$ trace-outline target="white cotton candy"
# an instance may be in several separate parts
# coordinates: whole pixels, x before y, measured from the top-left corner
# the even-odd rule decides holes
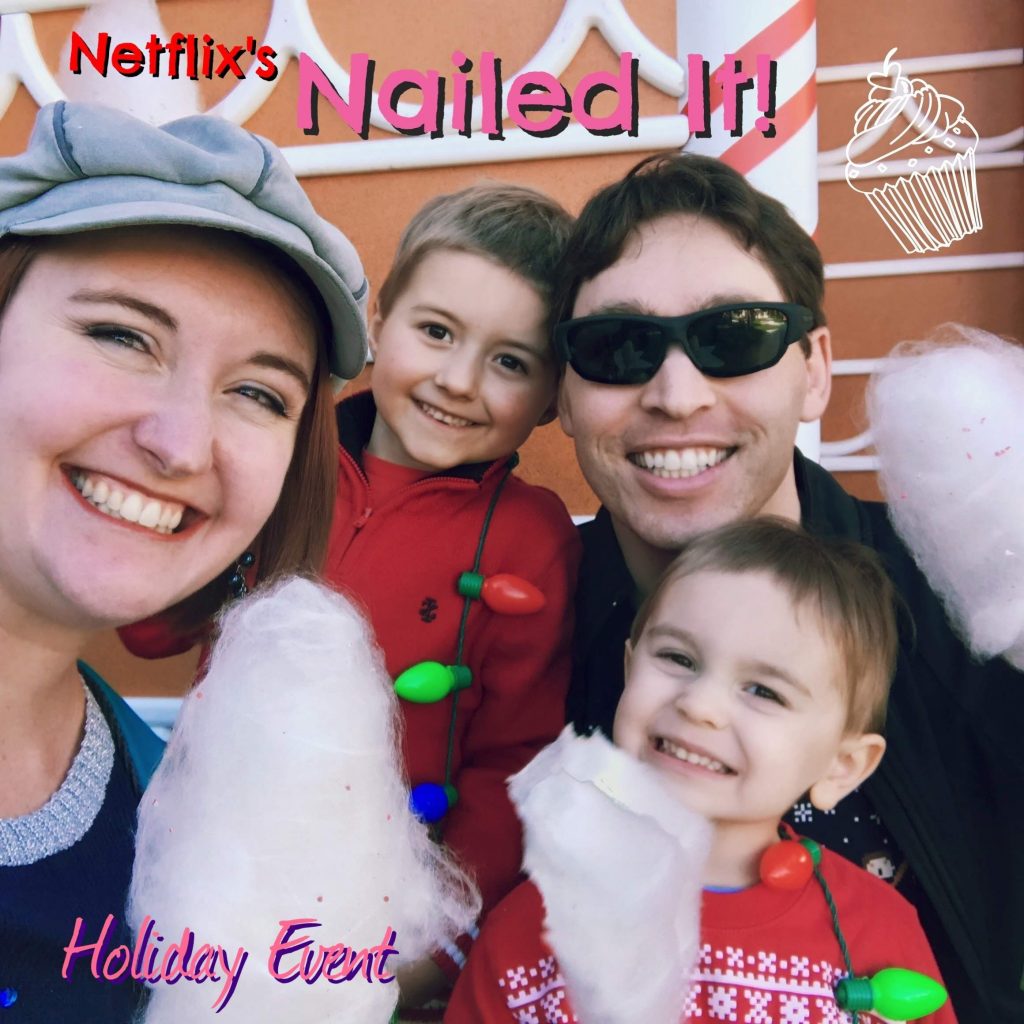
[[[546,910],[545,939],[557,956],[577,1017],[588,1024],[677,1024],[682,1016],[688,985],[699,947],[702,876],[710,841],[709,823],[680,804],[653,770],[618,749],[599,733],[587,738],[575,736],[570,727],[511,780],[509,789],[525,828],[524,867],[542,894]]]
[[[317,945],[347,944],[359,950],[380,944],[389,926],[396,931],[399,954],[386,963],[389,974],[469,927],[480,907],[475,895],[410,812],[396,733],[397,700],[367,623],[345,598],[309,580],[292,578],[237,602],[224,616],[207,675],[185,701],[161,766],[143,797],[129,915],[135,931],[149,914],[169,945],[188,927],[203,942],[250,953],[232,998],[216,1017],[211,1009],[220,985],[154,982],[145,1024],[178,1024],[210,1020],[265,1024],[385,1024],[397,1000],[397,984],[359,978],[339,984],[275,981],[269,973],[268,953],[283,920],[314,917],[323,926],[307,932]],[[298,963],[292,954],[280,966]]]
[[[949,324],[938,337],[940,342],[898,346],[873,381],[868,396],[871,427],[881,463],[880,478],[893,523],[972,650],[981,657],[1002,656],[1024,670],[1024,348],[979,330]]]

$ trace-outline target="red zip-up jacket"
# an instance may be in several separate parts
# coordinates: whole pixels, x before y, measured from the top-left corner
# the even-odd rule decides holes
[[[472,685],[458,694],[452,769],[459,800],[444,818],[442,836],[480,886],[485,912],[515,885],[521,865],[521,829],[504,783],[562,730],[570,670],[573,592],[581,547],[568,513],[556,494],[513,477],[506,481],[491,518],[480,565],[481,574],[513,573],[542,590],[547,600],[542,610],[525,616],[498,615],[477,599],[468,614],[463,660],[472,672]],[[472,568],[489,502],[508,470],[510,459],[464,466],[416,480],[374,506],[359,458],[370,436],[376,411],[370,392],[363,392],[339,404],[339,485],[324,576],[366,609],[392,677],[425,659],[453,664],[464,601],[455,588],[459,574]],[[404,719],[404,752],[410,784],[444,781],[453,697],[432,704],[401,703]],[[438,960],[450,975],[457,965]]]

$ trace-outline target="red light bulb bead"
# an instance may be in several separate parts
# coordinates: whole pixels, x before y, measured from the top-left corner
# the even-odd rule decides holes
[[[821,850],[817,843],[809,839],[783,840],[767,848],[761,858],[759,871],[762,882],[771,888],[791,891],[801,889],[811,879],[815,867],[821,860]]]
[[[463,572],[459,577],[457,585],[458,592],[461,596],[482,600],[489,609],[499,614],[512,615],[525,615],[532,614],[542,609],[546,603],[545,595],[531,583],[513,574],[501,573],[486,577],[479,573],[471,572]]]

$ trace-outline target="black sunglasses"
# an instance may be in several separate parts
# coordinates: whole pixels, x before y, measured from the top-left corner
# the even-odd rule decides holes
[[[754,373],[779,363],[789,345],[805,336],[814,325],[814,317],[808,308],[791,303],[753,302],[718,306],[675,318],[630,314],[603,314],[564,321],[554,328],[555,353],[584,379],[601,384],[636,385],[650,381],[661,367],[670,344],[678,343],[699,371],[709,377],[730,378]]]

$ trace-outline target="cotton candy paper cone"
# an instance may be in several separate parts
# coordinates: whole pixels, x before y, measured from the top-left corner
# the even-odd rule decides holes
[[[525,828],[525,869],[542,894],[546,908],[545,939],[557,955],[576,1014],[586,1024],[679,1024],[699,946],[702,875],[711,834],[708,822],[683,807],[652,770],[614,746],[600,734],[583,739],[568,729],[510,781],[510,791]]]

